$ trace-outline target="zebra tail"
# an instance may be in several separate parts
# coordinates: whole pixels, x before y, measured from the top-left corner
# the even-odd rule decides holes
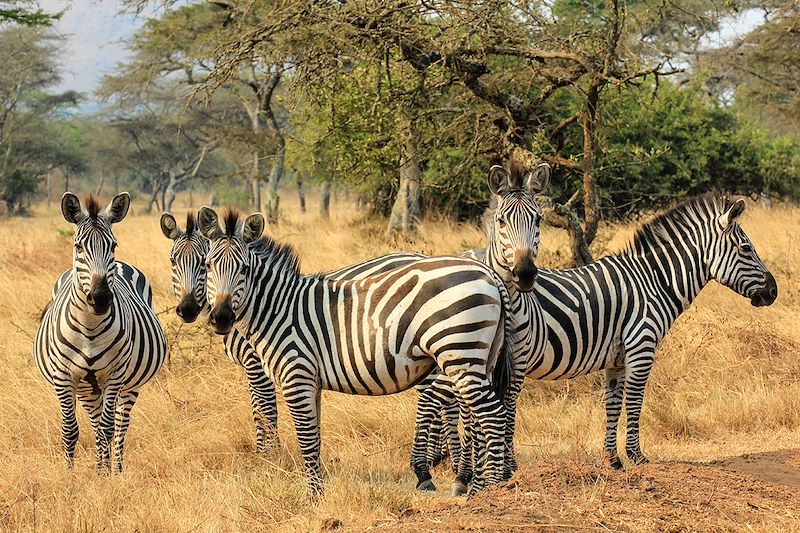
[[[493,371],[492,388],[501,399],[512,383],[515,363],[514,358],[514,326],[512,318],[512,313],[510,297],[507,288],[502,280],[493,272],[494,277],[500,293],[502,306],[501,311],[501,320],[503,324],[504,334],[503,343]]]

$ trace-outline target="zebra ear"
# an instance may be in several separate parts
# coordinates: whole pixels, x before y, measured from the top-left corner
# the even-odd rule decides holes
[[[184,233],[178,226],[174,216],[167,212],[162,214],[160,221],[160,225],[162,232],[167,239],[175,240]]]
[[[538,164],[533,171],[528,173],[525,178],[525,185],[530,192],[535,195],[540,194],[546,190],[550,184],[551,172],[551,168],[549,164],[545,162]]]
[[[248,244],[258,239],[262,235],[265,225],[265,221],[264,216],[260,213],[255,213],[248,216],[244,223],[243,230],[243,241]]]
[[[70,192],[65,192],[62,197],[61,204],[62,213],[66,221],[77,225],[86,217],[86,213],[82,209],[80,202],[77,196]]]
[[[744,212],[745,208],[745,204],[744,200],[740,198],[724,213],[719,217],[719,221],[723,229],[727,229],[737,222]]]
[[[214,239],[222,234],[222,230],[220,226],[217,213],[211,208],[204,206],[200,208],[198,215],[198,226],[202,235],[210,240]]]
[[[119,222],[125,218],[129,209],[130,203],[130,196],[128,192],[122,192],[113,198],[112,200],[106,208],[103,213],[105,217],[110,224],[114,224]]]
[[[506,170],[501,165],[493,165],[489,171],[488,180],[488,184],[491,192],[499,196],[503,195],[507,191],[510,186],[510,177]]]

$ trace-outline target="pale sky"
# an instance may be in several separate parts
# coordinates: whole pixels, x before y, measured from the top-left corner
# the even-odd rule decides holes
[[[39,0],[39,4],[45,11],[54,12],[67,9],[61,19],[55,22],[54,29],[68,40],[61,58],[63,62],[62,83],[54,90],[64,90],[71,89],[86,93],[87,98],[91,98],[103,75],[113,73],[116,63],[124,60],[127,56],[124,40],[132,35],[144,22],[143,16],[137,17],[130,13],[123,13],[121,2],[110,0]]]

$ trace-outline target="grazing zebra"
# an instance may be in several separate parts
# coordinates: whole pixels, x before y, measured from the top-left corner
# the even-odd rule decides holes
[[[187,214],[186,229],[182,231],[171,213],[163,213],[161,219],[162,233],[173,242],[170,258],[172,274],[173,293],[180,299],[175,312],[186,323],[193,323],[201,313],[207,311],[205,262],[208,249],[208,240],[198,231],[193,213]],[[223,338],[226,355],[230,360],[244,369],[248,380],[254,422],[256,427],[256,450],[262,453],[277,440],[277,411],[275,386],[265,371],[260,358],[251,345],[237,330],[233,330]],[[369,276],[377,269],[382,270],[391,269],[393,263],[391,255],[324,274],[327,279],[343,280]],[[396,254],[403,265],[408,263],[408,254]]]
[[[623,403],[627,414],[626,454],[634,464],[648,463],[640,448],[639,425],[645,386],[654,360],[656,348],[677,318],[692,302],[706,284],[714,279],[749,299],[754,306],[768,306],[774,302],[778,293],[776,281],[761,260],[738,222],[746,207],[742,199],[732,203],[717,193],[709,193],[688,201],[662,214],[640,228],[629,246],[621,253],[603,258],[583,267],[564,270],[540,269],[534,291],[524,297],[539,300],[547,325],[547,345],[542,354],[528,361],[527,377],[541,380],[569,379],[599,370],[605,370],[606,431],[604,449],[612,469],[623,470],[623,465],[617,451],[617,428]],[[466,253],[479,261],[485,254],[484,249]]]
[[[114,450],[114,472],[121,473],[123,468],[124,442],[132,409],[138,396],[140,387],[154,376],[164,362],[166,351],[166,340],[162,329],[149,303],[125,276],[120,276],[114,255],[116,240],[112,232],[112,225],[122,220],[128,212],[130,200],[128,193],[119,194],[103,211],[94,196],[88,197],[84,211],[77,197],[71,193],[64,193],[61,204],[64,218],[76,226],[70,282],[62,283],[43,315],[34,344],[34,358],[40,373],[54,388],[61,407],[62,431],[66,465],[72,468],[78,431],[75,407],[76,396],[88,414],[95,434],[97,453],[97,468],[102,472],[110,470],[112,439]]]
[[[199,212],[199,230],[211,241],[206,263],[209,322],[217,334],[227,334],[235,325],[261,356],[272,377],[280,384],[294,423],[312,494],[321,492],[320,445],[320,395],[322,390],[367,395],[389,394],[408,389],[426,377],[437,364],[453,381],[461,403],[486,437],[485,482],[498,482],[502,476],[506,416],[500,398],[507,385],[512,362],[510,326],[505,316],[509,297],[502,283],[490,269],[474,261],[455,258],[428,259],[356,281],[332,281],[319,276],[300,276],[298,259],[290,247],[261,236],[264,226],[263,215],[253,214],[242,224],[234,211],[225,216],[225,231],[220,228],[216,212],[204,206]]]

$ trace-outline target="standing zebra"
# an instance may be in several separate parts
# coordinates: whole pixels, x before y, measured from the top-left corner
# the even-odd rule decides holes
[[[170,257],[173,291],[179,300],[175,313],[186,323],[193,323],[201,313],[207,310],[205,265],[209,242],[198,230],[193,212],[187,215],[186,230],[181,230],[172,214],[164,213],[161,218],[162,233],[173,242]],[[263,453],[277,438],[277,418],[276,393],[274,384],[265,371],[260,358],[251,345],[235,328],[224,337],[225,354],[230,360],[244,369],[248,380],[254,422],[256,427],[256,450]],[[328,279],[337,280],[354,279],[368,276],[377,271],[392,269],[392,255],[381,258],[350,266],[324,275]],[[408,264],[408,254],[397,254],[399,264]]]
[[[623,401],[627,412],[626,454],[634,464],[648,463],[640,448],[639,423],[645,388],[657,347],[679,315],[687,308],[710,280],[716,280],[750,300],[753,306],[768,306],[774,302],[778,294],[776,281],[758,256],[750,240],[738,223],[746,204],[740,199],[733,203],[717,193],[709,193],[671,209],[640,228],[629,246],[622,252],[599,260],[583,267],[564,270],[540,269],[534,291],[523,297],[537,299],[543,310],[547,326],[547,345],[541,355],[528,360],[527,377],[545,380],[568,379],[599,370],[605,370],[606,431],[604,449],[612,469],[623,470],[617,450],[617,429]],[[467,251],[467,255],[482,260],[485,250]]]
[[[530,296],[538,274],[534,263],[540,244],[540,225],[542,214],[534,196],[546,189],[549,183],[550,167],[545,162],[530,173],[524,173],[520,165],[512,161],[508,169],[495,165],[490,170],[488,180],[495,207],[487,221],[488,252],[482,258],[504,282],[510,296],[511,314],[514,331],[514,351],[515,373],[504,400],[507,416],[506,449],[506,466],[504,477],[509,477],[516,469],[513,442],[515,428],[516,402],[521,390],[528,362],[544,354],[547,336],[544,314],[536,298]],[[440,408],[453,402],[454,396],[451,383],[446,376],[439,375],[434,379],[428,379],[419,387],[421,404],[425,405],[426,421],[415,430],[421,434],[418,438],[426,445],[430,440],[438,450],[440,440],[439,435],[424,433],[426,425],[437,430],[437,422],[441,419]],[[463,495],[472,476],[475,449],[469,439],[469,435],[465,435],[464,457],[459,462],[459,470],[453,490],[454,495]],[[429,465],[430,446],[422,446],[411,459],[412,468],[420,479],[430,480]],[[451,439],[451,449],[456,450],[459,441]],[[429,480],[423,488],[436,489]]]
[[[43,315],[34,344],[34,357],[40,373],[53,386],[61,406],[62,432],[66,465],[72,468],[78,433],[75,405],[77,396],[90,418],[96,441],[98,471],[110,471],[112,439],[114,448],[114,472],[121,473],[123,468],[124,442],[131,412],[139,393],[139,388],[153,377],[164,362],[166,351],[166,340],[162,329],[150,305],[124,276],[119,276],[114,254],[116,242],[111,226],[125,218],[131,201],[127,193],[118,194],[102,212],[96,199],[90,195],[83,210],[77,196],[65,192],[61,204],[64,219],[76,225],[71,282],[62,284]]]
[[[263,215],[253,214],[242,225],[235,211],[225,216],[225,231],[220,228],[216,212],[204,206],[199,213],[199,230],[211,241],[206,263],[209,322],[217,334],[226,334],[235,325],[260,354],[272,377],[279,382],[293,420],[312,493],[321,492],[320,445],[320,396],[322,389],[364,395],[392,394],[410,388],[425,377],[437,365],[453,380],[459,399],[486,437],[485,480],[491,484],[501,480],[506,416],[500,398],[506,387],[512,363],[506,309],[508,296],[502,283],[491,270],[474,261],[455,258],[428,259],[356,281],[333,281],[317,276],[300,276],[298,260],[291,248],[261,236],[264,226]]]

